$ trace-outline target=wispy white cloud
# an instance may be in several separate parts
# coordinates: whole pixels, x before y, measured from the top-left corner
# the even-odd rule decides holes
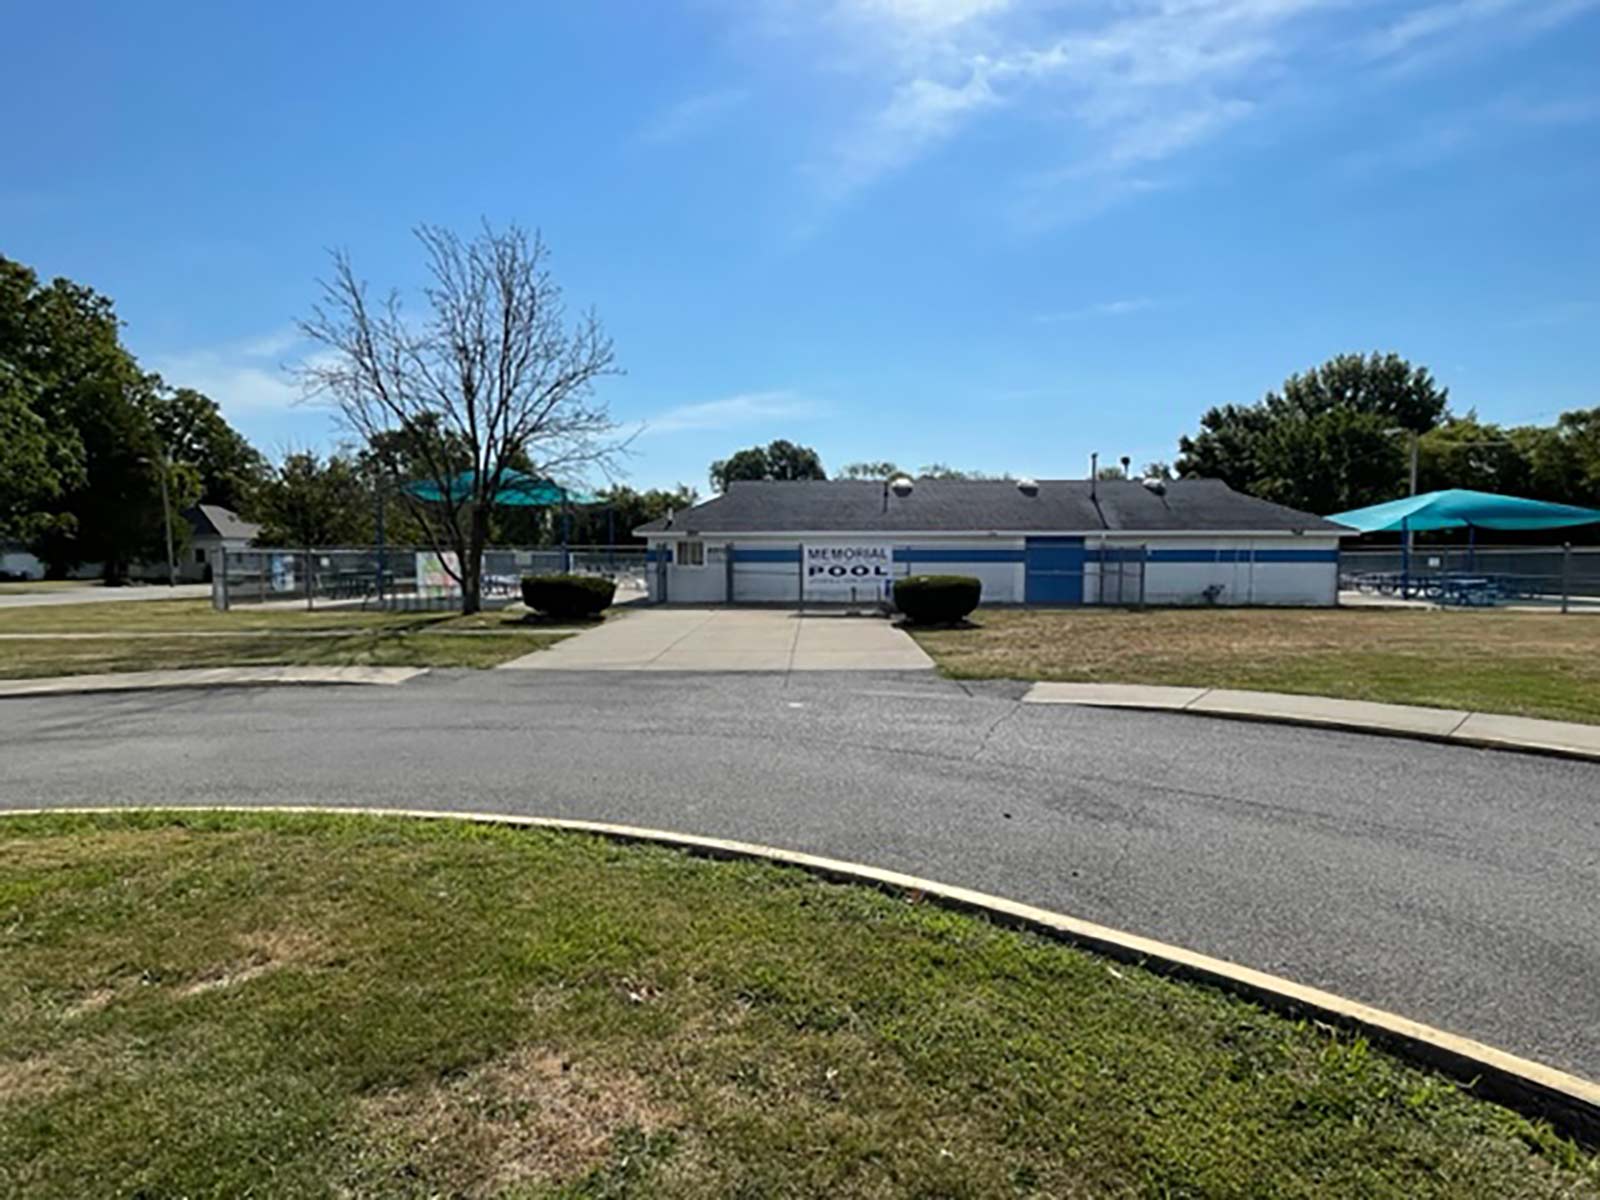
[[[1157,302],[1147,297],[1139,297],[1105,301],[1068,309],[1042,313],[1035,317],[1036,322],[1043,324],[1052,324],[1074,322],[1098,318],[1112,318],[1128,316],[1155,308]]]
[[[665,108],[650,119],[639,132],[639,140],[652,145],[671,145],[705,133],[733,112],[748,99],[748,93],[742,89],[730,88],[707,92],[685,98]]]
[[[1482,47],[1504,30],[1523,36],[1570,20],[1600,0],[1432,0],[1381,8],[1346,0],[1001,0],[764,0],[764,11],[781,10],[785,35],[817,39],[830,90],[829,112],[844,111],[806,168],[830,208],[935,153],[983,123],[1005,115],[1032,134],[1024,160],[1010,167],[1016,215],[1023,224],[1042,225],[1099,210],[1173,183],[1167,164],[1201,163],[1197,153],[1238,127],[1315,100],[1307,81],[1322,72],[1346,81],[1365,71],[1375,83],[1434,56]],[[1553,111],[1549,121],[1582,119],[1578,112]]]
[[[981,69],[977,69],[963,82],[954,86],[919,77],[900,85],[885,106],[843,137],[824,168],[829,181],[826,190],[836,196],[847,194],[873,182],[878,177],[906,166],[930,147],[947,138],[979,110],[997,101]]]
[[[778,420],[801,420],[819,416],[824,408],[815,400],[793,392],[779,390],[742,393],[720,399],[677,406],[645,420],[636,427],[638,436],[667,434],[689,431],[728,430]]]
[[[193,388],[214,399],[225,414],[287,410],[300,402],[302,394],[282,359],[302,344],[294,329],[285,328],[237,341],[149,356],[147,360],[169,385]]]

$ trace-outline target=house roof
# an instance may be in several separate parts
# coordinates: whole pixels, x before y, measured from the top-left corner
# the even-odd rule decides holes
[[[746,481],[732,483],[724,494],[676,514],[638,527],[634,533],[964,532],[1077,533],[1112,532],[1310,532],[1344,535],[1352,531],[1319,517],[1240,493],[1218,480],[1168,481],[1160,493],[1135,480],[1101,480],[1092,487],[1088,480],[1041,480],[1034,495],[1025,494],[1014,480],[918,480],[910,496],[898,497],[878,481]]]
[[[244,520],[231,510],[219,505],[200,504],[184,511],[182,515],[189,521],[193,535],[197,537],[215,536],[228,540],[253,540],[259,532],[261,525]]]

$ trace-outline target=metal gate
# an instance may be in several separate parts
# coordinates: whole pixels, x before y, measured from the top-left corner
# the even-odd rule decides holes
[[[1124,546],[1113,547],[1103,546],[1099,548],[1098,599],[1099,604],[1113,606],[1142,605],[1144,601],[1147,548],[1143,546],[1130,547]]]

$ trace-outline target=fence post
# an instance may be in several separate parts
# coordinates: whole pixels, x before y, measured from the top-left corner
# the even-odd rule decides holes
[[[1561,611],[1564,615],[1569,612],[1570,594],[1571,542],[1564,542],[1562,553],[1562,596]]]
[[[304,572],[307,606],[307,611],[311,611],[314,606],[314,585],[312,575],[313,564],[312,551],[308,548],[304,553]]]
[[[733,604],[735,600],[735,573],[734,546],[732,542],[725,544],[725,603],[729,605]]]
[[[218,611],[228,611],[229,606],[228,587],[228,559],[229,551],[225,545],[220,548],[221,567],[220,574],[214,574],[213,600],[214,606]]]
[[[804,608],[805,562],[804,543],[797,544],[797,563],[798,611],[803,612]]]

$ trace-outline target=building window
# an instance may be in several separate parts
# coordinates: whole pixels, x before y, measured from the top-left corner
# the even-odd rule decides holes
[[[206,549],[202,548],[196,548],[194,552],[195,556],[194,560],[196,564],[204,564],[207,559]]]
[[[677,565],[683,567],[703,567],[705,563],[705,545],[702,541],[694,540],[686,540],[678,543],[676,558]]]

